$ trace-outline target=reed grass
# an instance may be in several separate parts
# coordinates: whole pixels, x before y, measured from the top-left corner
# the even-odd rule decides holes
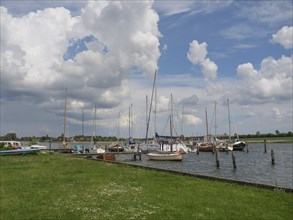
[[[291,219],[293,215],[293,198],[292,193],[288,193],[253,187],[201,179],[157,171],[147,170],[126,165],[109,163],[101,161],[88,160],[71,156],[54,153],[52,154],[44,154],[20,156],[8,156],[0,157],[1,173],[1,188],[0,219],[96,219],[204,219]]]

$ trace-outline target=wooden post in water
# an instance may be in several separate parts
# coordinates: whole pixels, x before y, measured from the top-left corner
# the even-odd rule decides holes
[[[266,139],[264,139],[264,152],[267,153],[266,144]]]
[[[248,143],[246,147],[247,153],[249,152],[248,145]]]
[[[272,166],[273,165],[275,165],[275,159],[274,150],[272,148],[271,153]]]
[[[237,168],[236,164],[236,160],[235,155],[233,150],[232,152],[232,156],[233,168],[236,169]]]
[[[214,151],[216,152],[216,166],[219,167],[220,166],[219,161],[219,150]]]
[[[199,145],[197,145],[197,154],[199,154]]]

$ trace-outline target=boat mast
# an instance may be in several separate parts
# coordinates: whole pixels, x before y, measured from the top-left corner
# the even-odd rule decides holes
[[[228,109],[228,117],[229,131],[229,139],[231,136],[231,124],[230,113],[229,100],[230,99],[227,99]]]
[[[130,126],[131,128],[130,122],[131,124],[131,118],[130,120],[131,116],[131,106],[129,106],[129,142],[130,144],[130,139],[131,135],[130,137],[131,133],[130,128],[131,130]]]
[[[84,136],[84,108],[82,108],[82,136]]]
[[[156,76],[157,72],[155,71],[153,83],[153,86],[152,93],[150,106],[149,113],[147,121],[147,127],[146,134],[145,143],[147,143],[148,137],[149,124],[151,115],[152,103],[153,102],[154,90],[156,82]]]
[[[148,97],[146,94],[146,131],[147,129],[148,124],[147,126],[148,119]]]
[[[172,141],[173,137],[173,102],[172,104],[173,100],[172,95],[171,93],[171,97],[170,104],[171,105],[170,108],[171,112],[170,113],[170,133],[171,139],[170,143],[171,149],[170,147],[172,153],[173,151],[173,139]]]
[[[132,123],[132,103],[129,107],[129,145],[130,143],[131,135],[132,131],[131,133]]]
[[[96,137],[96,107],[95,105],[94,113],[93,126],[93,130],[91,140],[91,147],[93,147],[93,144],[94,140],[93,139],[95,135]]]
[[[66,147],[66,119],[67,105],[67,87],[65,90],[65,95],[64,110],[64,127],[63,142],[63,147]]]
[[[183,132],[184,126],[184,106],[182,106],[181,120],[181,128],[182,136],[184,134],[184,130]]]
[[[208,132],[208,125],[207,112],[207,106],[205,109],[206,123],[206,130],[207,138],[207,142],[210,142],[210,140]]]
[[[157,114],[156,116],[157,110],[157,85],[155,82],[155,103],[154,118],[154,131],[156,134],[157,131],[156,126],[157,122],[156,124]]]
[[[217,120],[216,113],[216,107],[217,103],[215,100],[215,138],[217,134],[217,127],[216,118]]]

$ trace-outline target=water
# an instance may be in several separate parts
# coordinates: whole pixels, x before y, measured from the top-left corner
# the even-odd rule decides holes
[[[197,174],[228,179],[275,186],[289,188],[293,189],[293,147],[292,143],[280,144],[266,144],[267,153],[264,153],[264,144],[249,144],[249,152],[243,151],[244,152],[235,151],[237,168],[235,170],[233,167],[231,152],[228,153],[224,152],[219,153],[220,168],[216,168],[216,160],[215,155],[210,152],[201,152],[198,154],[194,153],[186,154],[181,162],[171,161],[153,161],[148,159],[146,155],[142,155],[142,160],[138,160],[134,161],[133,155],[116,155],[117,161],[125,163],[134,164],[142,166],[179,171],[193,174]],[[275,165],[272,165],[271,158],[271,151],[273,148],[275,155]],[[60,143],[52,143],[51,148],[60,148]],[[82,143],[84,146],[89,147],[91,143]],[[69,146],[73,147],[76,143],[70,143]],[[49,146],[49,143],[41,143],[48,146]]]
[[[293,189],[293,148],[292,144],[267,144],[267,153],[264,153],[264,144],[250,144],[248,153],[245,151],[241,152],[239,151],[235,151],[237,168],[235,170],[233,167],[231,152],[228,153],[224,152],[220,152],[219,155],[220,167],[217,169],[215,155],[209,152],[200,152],[199,154],[193,153],[184,155],[182,162],[168,161],[153,161],[148,159],[146,155],[142,155],[142,160],[133,161],[133,156],[118,155],[117,160],[126,163],[144,166],[179,171],[193,174],[197,174],[228,179],[268,185],[289,188]],[[275,165],[272,165],[271,156],[271,151],[273,148],[275,155]]]

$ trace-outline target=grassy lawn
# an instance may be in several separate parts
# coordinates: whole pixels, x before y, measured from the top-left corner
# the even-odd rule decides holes
[[[293,138],[291,137],[269,137],[265,138],[261,137],[263,138],[244,138],[243,140],[247,143],[264,143],[264,139],[266,139],[266,143],[293,143]]]
[[[293,194],[248,186],[243,186],[227,183],[214,181],[131,167],[127,165],[115,164],[91,160],[53,153],[54,154],[45,154],[21,156],[8,156],[0,157],[1,173],[1,190],[0,219],[95,219],[204,219],[292,219],[293,213]]]

